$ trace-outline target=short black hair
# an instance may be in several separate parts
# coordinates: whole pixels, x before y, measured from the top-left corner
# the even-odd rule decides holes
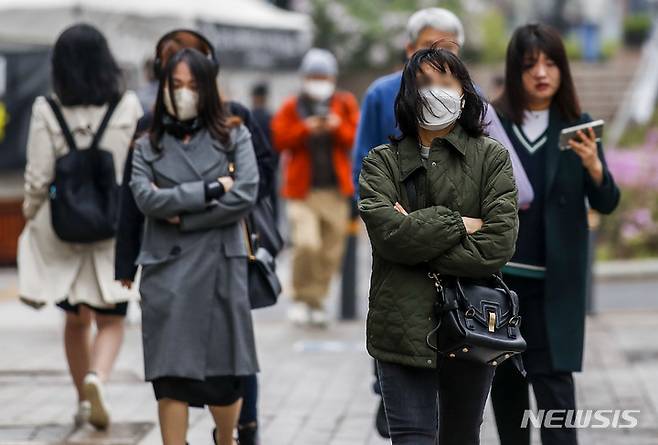
[[[206,55],[194,48],[184,48],[171,57],[163,70],[159,85],[154,111],[153,123],[150,132],[150,140],[152,145],[157,148],[165,130],[163,120],[167,112],[164,100],[165,88],[169,91],[170,97],[174,97],[173,73],[177,65],[181,63],[187,64],[197,84],[199,101],[198,106],[198,117],[203,127],[208,130],[213,138],[225,144],[229,142],[230,138],[229,131],[228,112],[221,99],[216,80],[216,66]],[[175,111],[176,103],[172,100]]]
[[[542,52],[555,63],[560,72],[560,85],[552,100],[563,118],[573,122],[581,116],[581,110],[574,86],[566,52],[562,39],[558,31],[548,25],[540,24],[529,24],[516,28],[507,47],[504,92],[495,102],[496,109],[519,126],[523,123],[524,112],[528,106],[528,102],[522,82],[522,76],[525,69],[525,57],[535,58]]]
[[[265,83],[258,83],[253,86],[252,91],[252,96],[259,96],[263,97],[268,95],[269,93],[269,88],[267,84]]]
[[[52,52],[52,71],[53,89],[63,106],[89,105],[100,106],[110,102],[119,100],[124,91],[122,73],[108,46],[106,39],[100,31],[88,24],[77,24],[68,28],[58,37]]]
[[[444,49],[434,46],[432,48],[419,50],[409,59],[404,68],[400,89],[395,101],[395,112],[397,124],[402,134],[401,138],[391,137],[392,142],[398,142],[404,138],[409,137],[418,138],[418,122],[423,113],[423,108],[427,105],[426,101],[419,93],[419,86],[417,78],[423,64],[428,64],[436,70],[442,72],[449,71],[461,84],[464,97],[464,107],[460,116],[457,121],[468,135],[472,137],[478,137],[484,134],[484,123],[485,105],[482,98],[478,93],[465,66],[458,56]]]

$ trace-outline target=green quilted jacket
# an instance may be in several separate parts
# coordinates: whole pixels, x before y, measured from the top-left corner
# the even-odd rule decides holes
[[[382,145],[372,150],[365,159],[359,180],[360,195],[359,210],[367,228],[373,251],[373,259],[367,325],[367,347],[370,354],[377,359],[409,366],[435,368],[435,354],[426,344],[426,335],[434,328],[433,304],[437,295],[428,276],[428,270],[451,276],[482,278],[496,272],[512,257],[518,232],[517,191],[509,155],[505,148],[496,141],[487,137],[471,138],[458,124],[446,137],[434,139],[427,161],[420,156],[417,141],[407,138],[397,144]],[[481,218],[485,223],[478,232],[468,236],[461,216]],[[416,185],[416,210],[412,211],[403,181],[411,175]],[[408,217],[398,212],[393,207],[397,200],[409,213]]]

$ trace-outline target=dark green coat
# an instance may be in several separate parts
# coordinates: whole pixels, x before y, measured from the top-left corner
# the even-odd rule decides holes
[[[383,145],[372,150],[364,160],[359,182],[360,190],[359,210],[366,225],[373,249],[373,260],[367,326],[367,347],[370,354],[379,360],[417,367],[435,367],[435,354],[426,344],[426,336],[435,325],[432,307],[437,295],[427,273],[431,270],[442,274],[466,277],[484,277],[499,270],[512,256],[518,231],[517,192],[509,154],[497,141],[486,137],[470,138],[458,124],[448,136],[433,141],[429,159],[424,163],[420,155],[417,141],[408,138],[396,145]],[[419,209],[404,216],[392,208],[397,200],[409,211],[410,204],[402,181],[420,169],[425,169],[425,180],[417,184]],[[461,216],[481,218],[485,223],[481,230],[472,235],[467,235]]]
[[[589,239],[586,200],[593,209],[604,214],[609,214],[617,207],[621,193],[607,167],[601,143],[598,146],[598,153],[603,165],[603,183],[598,187],[583,166],[580,157],[572,150],[560,151],[558,147],[559,135],[563,128],[591,121],[590,115],[584,114],[575,123],[563,120],[554,106],[550,112],[546,147],[546,171],[544,204],[546,260],[545,287],[545,311],[548,341],[553,369],[557,371],[581,371],[584,343],[586,289]],[[507,132],[511,132],[511,122],[501,115],[501,121]],[[520,296],[521,305],[524,299]]]

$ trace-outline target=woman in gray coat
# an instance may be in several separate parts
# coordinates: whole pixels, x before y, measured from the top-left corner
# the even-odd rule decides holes
[[[211,63],[202,53],[190,48],[178,52],[166,65],[154,111],[154,124],[149,134],[138,141],[134,154],[131,187],[137,205],[146,216],[145,232],[137,263],[142,266],[141,286],[145,369],[146,380],[152,382],[158,403],[162,437],[165,445],[184,445],[189,406],[209,406],[219,432],[213,439],[221,445],[234,445],[232,435],[241,405],[241,376],[255,374],[258,370],[247,285],[247,255],[242,220],[249,212],[257,196],[258,170],[249,132],[244,126],[231,121],[221,104]]]

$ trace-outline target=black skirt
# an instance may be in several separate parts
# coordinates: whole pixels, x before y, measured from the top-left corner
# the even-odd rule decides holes
[[[93,311],[99,314],[104,315],[112,315],[124,317],[126,316],[128,308],[128,302],[124,302],[116,303],[114,307],[108,308],[97,308],[84,303],[77,304],[73,305],[69,303],[68,298],[57,303],[55,305],[66,312],[72,313],[77,315],[79,312],[79,307],[83,305],[89,308]]]
[[[229,406],[236,402],[242,397],[243,391],[243,377],[235,376],[211,376],[203,380],[199,380],[177,377],[162,377],[152,381],[156,399],[170,399],[188,403],[192,407],[197,407],[202,408],[206,405],[211,406]]]

